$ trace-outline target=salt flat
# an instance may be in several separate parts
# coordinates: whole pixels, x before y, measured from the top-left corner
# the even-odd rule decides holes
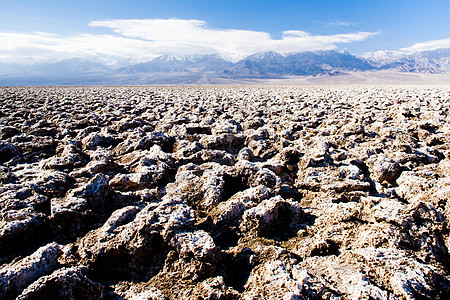
[[[344,75],[338,86],[316,85],[118,87],[0,87],[0,299],[68,298],[82,295],[84,299],[310,299],[447,299],[450,289],[449,275],[450,161],[450,85],[386,85],[387,81],[373,81],[374,75]],[[346,85],[346,76],[360,76],[360,83],[384,83],[380,85]],[[417,84],[437,83],[419,75]],[[308,81],[320,85],[322,77]]]

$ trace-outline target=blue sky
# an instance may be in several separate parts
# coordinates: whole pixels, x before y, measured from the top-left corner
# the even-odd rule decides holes
[[[310,50],[329,49],[346,50],[355,54],[381,50],[427,50],[438,47],[450,46],[450,1],[439,0],[423,1],[392,0],[366,1],[359,0],[345,1],[292,0],[266,1],[234,1],[193,0],[189,1],[174,0],[156,1],[132,0],[127,1],[109,0],[93,0],[65,1],[43,0],[39,1],[25,0],[0,0],[0,60],[34,58],[44,60],[48,58],[67,58],[71,56],[97,56],[120,57],[142,61],[163,54],[207,53],[221,50],[243,56],[255,51],[267,51],[292,52],[296,50]]]

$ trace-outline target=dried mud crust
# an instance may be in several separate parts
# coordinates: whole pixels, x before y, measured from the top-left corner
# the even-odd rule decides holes
[[[0,88],[0,299],[375,299],[448,299],[450,291],[449,271],[450,169],[450,88],[421,86],[315,87],[276,86],[236,87],[148,87]]]

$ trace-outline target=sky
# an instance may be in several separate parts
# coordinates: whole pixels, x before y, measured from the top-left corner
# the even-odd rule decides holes
[[[176,55],[220,53],[234,59],[258,52],[275,51],[282,53],[315,50],[343,50],[357,55],[382,50],[419,51],[450,47],[450,0],[417,1],[413,0],[379,0],[375,1],[359,0],[325,0],[280,0],[276,1],[260,0],[230,0],[226,1],[198,0],[183,1],[179,0],[154,1],[150,0],[80,0],[76,1],[34,0],[0,0],[0,61],[28,62],[65,59],[75,57],[98,59],[106,63],[112,63],[118,60],[126,60],[136,62],[146,61],[164,54]]]

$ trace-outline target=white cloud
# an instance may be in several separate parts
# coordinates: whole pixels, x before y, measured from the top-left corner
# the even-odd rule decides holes
[[[370,32],[361,32],[330,35],[312,35],[306,32],[298,30],[292,30],[284,31],[281,39],[272,39],[269,33],[265,32],[245,30],[208,28],[205,21],[198,20],[166,19],[124,20],[94,21],[88,24],[93,27],[104,27],[109,28],[115,33],[111,34],[78,34],[71,36],[62,36],[49,33],[0,33],[0,60],[28,59],[41,60],[55,60],[73,57],[118,57],[135,61],[145,61],[164,54],[181,55],[190,54],[231,53],[242,56],[265,51],[277,51],[281,53],[303,51],[336,49],[338,43],[350,43],[364,40],[378,33]]]
[[[415,44],[409,47],[399,49],[402,51],[410,52],[425,51],[433,50],[441,48],[450,48],[450,38],[446,38],[448,39],[435,40],[418,43]]]
[[[311,35],[308,32],[296,30],[289,30],[287,31],[283,31],[283,38],[294,37],[305,37]]]
[[[135,39],[111,35],[81,34],[67,37],[46,33],[35,33],[31,34],[27,33],[22,34],[12,33],[0,33],[0,60],[7,61],[55,61],[68,58],[78,57],[85,58],[100,57],[106,60],[108,57],[127,58],[136,58],[151,57],[148,53],[152,51],[155,46],[151,43]]]
[[[343,21],[334,21],[336,22],[331,22],[327,24],[328,27],[341,26],[346,27],[353,26],[357,25],[353,22]]]

